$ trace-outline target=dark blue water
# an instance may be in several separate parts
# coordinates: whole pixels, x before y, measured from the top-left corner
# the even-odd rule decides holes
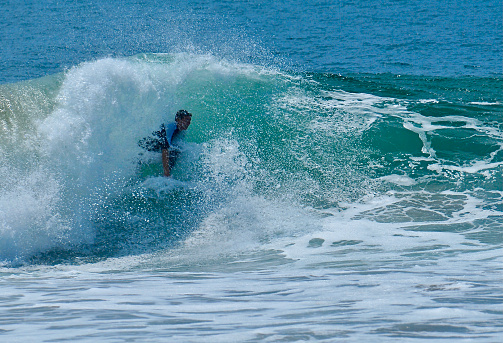
[[[0,0],[0,299],[0,341],[89,342],[292,342],[296,341],[345,342],[499,342],[503,336],[501,268],[503,261],[503,154],[502,1],[207,1],[8,1]],[[144,152],[137,143],[183,107],[193,113],[192,123],[179,147],[181,153],[170,179],[161,176],[161,154]]]
[[[23,1],[0,1],[0,82],[11,82],[28,79],[58,72],[84,61],[107,56],[127,56],[140,53],[188,51],[210,52],[219,56],[238,60],[287,65],[301,70],[340,73],[355,72],[450,76],[470,75],[483,76],[502,75],[503,35],[502,3],[498,0],[491,0],[476,2],[468,0],[452,1],[388,1],[382,0],[360,1],[300,1],[272,2],[259,0],[231,1],[190,0],[185,2],[152,0],[148,1]]]

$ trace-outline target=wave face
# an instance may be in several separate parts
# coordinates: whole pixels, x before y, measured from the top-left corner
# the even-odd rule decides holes
[[[319,227],[323,217],[361,207],[352,217],[425,229],[450,231],[469,230],[473,236],[501,245],[501,236],[494,229],[501,226],[503,170],[503,140],[501,121],[503,106],[501,78],[438,78],[411,76],[356,74],[343,76],[324,73],[288,73],[249,64],[234,63],[207,55],[185,54],[143,54],[128,58],[108,58],[78,65],[64,73],[24,82],[0,85],[0,259],[4,264],[85,261],[169,249],[206,229],[225,236],[232,231],[259,243]],[[182,108],[194,113],[192,124],[179,148],[183,151],[170,179],[163,178],[157,170],[145,175],[141,164],[160,165],[160,155],[144,153],[137,143]]]

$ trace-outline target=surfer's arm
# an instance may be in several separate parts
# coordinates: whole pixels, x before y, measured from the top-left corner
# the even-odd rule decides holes
[[[170,173],[169,154],[169,149],[167,148],[163,148],[162,151],[162,162],[163,166],[164,176],[169,177],[170,177]]]
[[[169,142],[167,138],[166,131],[164,124],[161,125],[160,137],[162,141],[162,146],[161,150],[162,156],[162,162],[163,166],[164,176],[169,177],[170,175],[169,154]]]

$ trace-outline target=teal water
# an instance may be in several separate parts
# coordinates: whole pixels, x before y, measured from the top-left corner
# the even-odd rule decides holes
[[[189,1],[184,5],[121,1],[122,8],[97,2],[25,3],[4,2],[2,41],[10,42],[2,52],[0,102],[0,339],[7,342],[28,341],[192,342],[281,341],[463,341],[494,342],[502,339],[501,280],[503,209],[503,84],[500,61],[501,17],[496,17],[498,2],[340,2],[266,4],[262,2]],[[136,143],[183,107],[194,114],[171,180],[160,176],[160,156],[143,152]]]

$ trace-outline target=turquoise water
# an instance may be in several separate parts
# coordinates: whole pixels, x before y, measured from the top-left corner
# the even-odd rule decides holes
[[[2,41],[10,42],[0,53],[3,60],[0,89],[0,329],[1,341],[220,342],[253,341],[456,341],[496,342],[502,338],[502,295],[501,279],[503,211],[503,85],[501,71],[501,16],[497,16],[498,1],[475,5],[468,2],[332,2],[268,4],[262,2],[190,1],[182,5],[131,1],[120,6],[96,2],[4,4]],[[160,156],[143,152],[136,143],[182,107],[195,114],[171,180],[160,176]],[[144,164],[155,166],[147,176],[142,168]]]

